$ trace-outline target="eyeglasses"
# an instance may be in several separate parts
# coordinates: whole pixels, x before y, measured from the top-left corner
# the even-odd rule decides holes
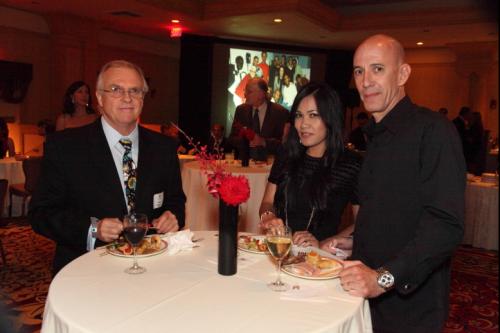
[[[131,88],[127,90],[119,86],[111,86],[111,88],[107,90],[108,89],[101,89],[101,91],[108,93],[110,93],[111,97],[116,98],[123,98],[127,92],[131,98],[137,99],[141,99],[144,97],[145,93],[144,91],[138,88]]]

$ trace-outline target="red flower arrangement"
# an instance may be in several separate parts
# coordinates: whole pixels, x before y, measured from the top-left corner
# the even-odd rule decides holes
[[[201,146],[195,143],[194,140],[183,131],[179,127],[172,123],[172,125],[178,129],[186,138],[191,146],[195,149],[195,155],[197,160],[199,161],[201,170],[207,177],[207,187],[210,194],[216,198],[220,198],[228,205],[236,206],[247,201],[250,195],[250,188],[248,180],[245,176],[235,176],[225,170],[224,165],[225,165],[222,159],[223,153],[216,146],[215,153],[209,153],[206,146]]]
[[[255,133],[252,129],[242,125],[241,123],[235,123],[234,127],[236,132],[240,138],[245,138],[249,141],[253,140],[256,134]]]

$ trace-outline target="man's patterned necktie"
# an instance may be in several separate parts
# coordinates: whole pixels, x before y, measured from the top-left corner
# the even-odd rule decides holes
[[[132,158],[131,150],[132,148],[132,144],[131,140],[127,139],[122,139],[118,142],[123,146],[125,150],[123,156],[123,164],[122,166],[123,170],[124,182],[127,200],[128,209],[130,213],[135,212],[135,198],[136,178],[137,177],[135,164]]]

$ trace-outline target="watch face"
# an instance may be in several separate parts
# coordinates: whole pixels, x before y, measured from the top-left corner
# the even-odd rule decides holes
[[[382,288],[387,289],[393,286],[394,282],[394,277],[387,271],[379,275],[378,279],[378,283]]]

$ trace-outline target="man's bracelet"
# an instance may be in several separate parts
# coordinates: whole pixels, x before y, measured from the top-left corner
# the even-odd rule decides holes
[[[263,218],[268,215],[272,214],[275,215],[275,213],[274,212],[270,210],[267,210],[263,212],[260,216],[260,221],[263,222]]]

